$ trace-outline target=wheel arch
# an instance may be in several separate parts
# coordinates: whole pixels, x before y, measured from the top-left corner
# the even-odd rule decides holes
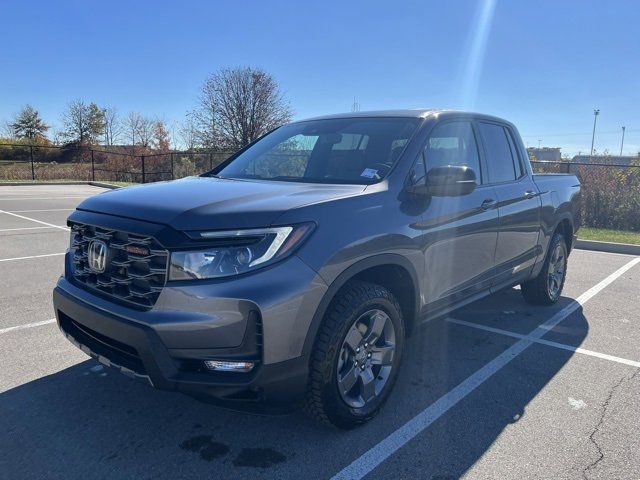
[[[382,285],[389,289],[397,298],[401,306],[407,332],[409,332],[420,312],[420,297],[418,276],[409,260],[399,254],[380,254],[358,261],[345,270],[332,282],[319,304],[313,317],[303,345],[303,355],[308,356],[311,352],[320,326],[326,312],[334,297],[349,281],[356,280],[368,281]],[[393,273],[390,277],[384,278],[387,273]],[[401,280],[397,283],[393,283],[393,280]]]

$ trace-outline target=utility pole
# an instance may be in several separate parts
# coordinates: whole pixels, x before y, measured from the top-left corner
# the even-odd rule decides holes
[[[541,139],[538,139],[538,149],[540,149],[541,145]]]
[[[624,126],[622,126],[622,136],[620,152],[620,157],[622,157],[623,153],[623,149],[624,141],[625,131],[626,127]]]
[[[354,99],[352,106],[352,112],[359,112],[360,110],[360,104],[357,102],[355,96]]]
[[[590,161],[592,161],[594,152],[594,144],[596,127],[597,117],[599,115],[600,111],[599,109],[594,109],[594,123],[593,127],[592,140],[590,157]]]

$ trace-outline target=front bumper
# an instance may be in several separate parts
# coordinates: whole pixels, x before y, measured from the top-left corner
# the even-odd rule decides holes
[[[313,310],[326,289],[311,270],[296,257],[286,268],[286,277],[276,268],[230,282],[167,286],[155,306],[149,311],[138,311],[112,303],[61,278],[53,293],[53,301],[58,324],[64,335],[79,348],[102,363],[127,375],[163,390],[178,391],[195,397],[229,405],[253,404],[257,410],[292,404],[304,397],[308,372],[308,359],[302,355],[303,341],[313,314]],[[252,360],[257,364],[249,373],[210,372],[203,367],[203,360]],[[254,293],[250,300],[246,294],[250,292]]]

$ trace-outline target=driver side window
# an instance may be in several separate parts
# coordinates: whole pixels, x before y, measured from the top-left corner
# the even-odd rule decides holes
[[[463,165],[472,168],[476,174],[477,178],[480,178],[481,174],[479,155],[474,133],[470,122],[466,121],[453,121],[436,126],[432,132],[428,140],[423,153],[426,159],[426,169],[429,170],[435,167],[451,165]]]

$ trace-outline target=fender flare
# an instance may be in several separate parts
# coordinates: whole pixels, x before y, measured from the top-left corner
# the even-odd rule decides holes
[[[417,274],[413,266],[409,260],[401,255],[397,254],[380,254],[358,261],[351,265],[335,278],[325,293],[315,312],[306,335],[302,352],[305,357],[309,357],[315,342],[316,336],[327,309],[331,301],[339,290],[350,280],[358,274],[370,268],[385,265],[391,265],[400,267],[407,271],[410,275],[414,290],[414,310],[416,317],[420,313],[420,285]]]

